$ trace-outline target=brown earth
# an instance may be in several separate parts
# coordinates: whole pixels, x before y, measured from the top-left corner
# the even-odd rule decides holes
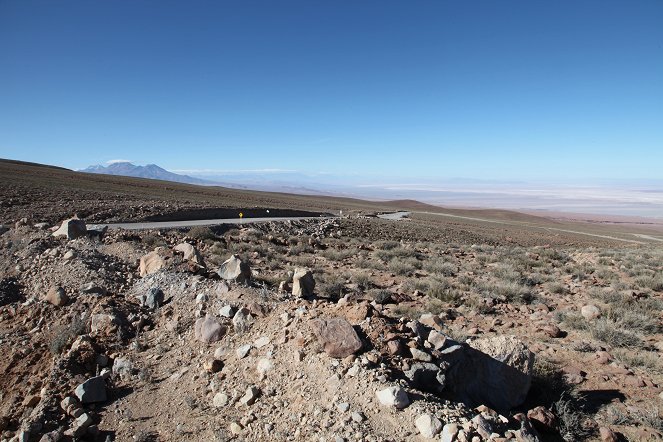
[[[0,426],[3,441],[20,436],[39,441],[45,433],[73,428],[76,412],[89,413],[93,424],[79,438],[97,440],[424,440],[414,422],[426,412],[446,424],[459,424],[468,440],[485,438],[471,419],[481,415],[501,440],[599,440],[609,429],[627,440],[661,440],[660,394],[663,372],[660,350],[663,297],[663,254],[657,243],[625,243],[626,231],[590,230],[613,238],[604,238],[550,229],[583,230],[583,226],[487,211],[454,212],[437,208],[425,211],[477,218],[481,221],[414,212],[410,220],[392,221],[357,216],[362,213],[421,207],[411,202],[372,203],[355,200],[249,192],[83,174],[40,166],[0,162],[2,220],[10,229],[0,236],[0,342],[4,357],[0,359]],[[532,383],[525,402],[503,413],[503,422],[495,412],[460,402],[448,389],[434,394],[414,386],[404,374],[422,357],[444,360],[425,338],[435,328],[452,342],[516,336],[536,355]],[[166,205],[170,211],[236,209],[255,206],[319,212],[342,210],[353,214],[348,218],[160,231],[114,231],[69,241],[52,237],[48,228],[78,211],[87,221],[140,220],[159,214]],[[312,320],[345,317],[363,343],[354,356],[337,360],[326,353],[312,329]],[[63,411],[59,402],[72,395],[78,384],[112,366],[106,381],[107,400]],[[278,289],[296,267],[311,268],[316,282],[315,296],[301,299]],[[253,269],[251,285],[221,282],[214,269],[235,253]],[[227,333],[211,346],[195,339],[194,322],[204,316],[216,317]],[[375,392],[394,384],[406,389],[412,403],[401,411],[380,404]],[[164,258],[165,268],[141,278],[137,270],[140,258],[155,249]],[[207,268],[186,261],[172,248],[183,241],[196,246]],[[154,311],[140,304],[139,297],[158,287],[165,295],[165,304]],[[245,308],[252,322],[243,327],[222,315],[222,307]],[[70,300],[62,307],[44,300],[51,287],[61,287]],[[584,319],[580,308],[590,304],[598,307],[598,318]],[[424,339],[412,330],[413,320],[419,320]],[[255,388],[256,397],[242,403],[249,387]],[[551,416],[551,429],[542,427],[541,416]],[[237,355],[238,348],[250,344],[248,355]],[[531,423],[538,431],[525,436]]]

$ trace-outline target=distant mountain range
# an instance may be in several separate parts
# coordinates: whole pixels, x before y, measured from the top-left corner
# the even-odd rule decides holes
[[[215,185],[220,184],[215,182],[193,177],[186,175],[182,175],[170,172],[154,164],[149,164],[145,166],[138,166],[128,162],[116,162],[107,166],[99,165],[94,165],[78,171],[82,172],[122,176],[134,177],[169,181],[188,184],[205,185]]]

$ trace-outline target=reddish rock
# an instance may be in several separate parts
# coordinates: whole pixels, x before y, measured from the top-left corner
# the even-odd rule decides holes
[[[387,343],[387,349],[390,355],[398,355],[403,353],[404,347],[402,343],[400,341],[396,340],[392,340]]]
[[[606,427],[601,427],[600,429],[599,427],[599,432],[601,439],[602,442],[618,442],[618,439],[619,440],[617,436],[613,431]]]
[[[425,314],[422,314],[420,318],[419,317],[419,322],[438,331],[442,329],[443,325],[443,321],[438,315],[434,315],[429,313]]]
[[[625,379],[625,384],[629,386],[636,387],[644,387],[647,385],[646,384],[642,378],[637,376],[627,376]]]
[[[371,311],[368,303],[361,303],[351,307],[345,312],[345,316],[348,321],[353,325],[357,325],[365,320],[369,316]]]
[[[559,338],[563,336],[563,332],[555,325],[551,324],[542,327],[542,331],[547,335],[552,338]]]
[[[557,425],[556,418],[553,412],[549,410],[543,406],[538,406],[530,410],[526,413],[528,418],[537,430],[545,432],[554,432]]]
[[[595,354],[595,362],[604,365],[608,364],[612,359],[612,358],[608,352],[602,351],[600,351]]]
[[[60,287],[51,287],[47,293],[44,299],[48,302],[58,307],[66,305],[69,300],[64,290]]]
[[[361,349],[362,345],[361,341],[351,324],[346,319],[338,318],[320,319],[316,319],[310,322],[312,329],[318,340],[323,346],[325,351],[330,357],[337,358],[343,358],[351,355]]]

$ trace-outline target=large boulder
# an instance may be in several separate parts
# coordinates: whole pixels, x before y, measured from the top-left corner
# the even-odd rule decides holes
[[[199,252],[194,246],[188,243],[182,243],[175,246],[173,250],[182,253],[185,260],[192,262],[202,267],[205,267],[205,264],[201,254]]]
[[[342,318],[331,318],[327,319],[316,319],[311,322],[311,326],[315,335],[327,354],[334,358],[344,358],[353,354],[362,348],[362,343],[351,324],[346,320]]]
[[[298,268],[294,270],[293,278],[292,291],[292,295],[296,297],[301,297],[312,296],[315,288],[315,281],[312,273],[310,270],[303,268]]]
[[[211,343],[219,341],[226,333],[227,328],[215,318],[207,316],[207,317],[198,319],[195,324],[194,330],[196,339],[205,343]]]
[[[54,286],[49,289],[44,299],[48,302],[56,306],[60,307],[66,305],[69,300],[64,290],[60,287],[56,287]]]
[[[101,376],[97,376],[87,380],[83,383],[78,385],[74,392],[82,404],[97,402],[104,402],[107,398],[105,378]]]
[[[223,262],[217,272],[220,277],[225,280],[238,282],[239,283],[245,283],[249,281],[251,277],[251,271],[249,265],[241,260],[237,255],[232,255],[230,258]]]
[[[86,223],[82,220],[75,217],[63,221],[61,225],[57,230],[51,234],[56,237],[65,236],[69,240],[75,239],[79,237],[87,235],[87,228]]]
[[[534,355],[523,342],[514,337],[504,336],[479,339],[471,341],[468,346],[463,346],[462,351],[457,350],[450,354],[451,358],[447,362],[450,366],[446,373],[446,386],[454,394],[455,398],[471,406],[486,405],[500,412],[504,413],[523,403],[530,388],[534,361]]]
[[[147,254],[140,258],[139,271],[141,277],[154,273],[160,270],[166,266],[166,262],[159,252],[159,250],[155,250]]]

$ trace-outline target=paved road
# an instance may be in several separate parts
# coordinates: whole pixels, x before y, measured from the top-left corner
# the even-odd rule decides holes
[[[647,244],[647,242],[632,240],[614,236],[591,233],[579,231],[550,227],[540,226],[530,222],[522,221],[510,221],[496,220],[481,218],[432,212],[415,211],[415,213],[434,215],[455,218],[506,225],[522,225],[535,228],[544,229],[548,231],[556,231],[576,234],[614,240],[628,243],[639,244]],[[656,241],[663,241],[661,240],[647,235],[643,235],[633,234],[643,239],[648,239]]]
[[[198,220],[176,221],[154,222],[123,223],[109,224],[98,224],[88,225],[88,230],[99,230],[105,227],[112,229],[139,230],[152,229],[162,229],[177,228],[199,226],[210,226],[226,224],[248,224],[266,222],[271,222],[294,221],[315,219],[330,218],[330,217],[321,216],[317,217],[273,217],[221,219]]]
[[[410,212],[404,211],[398,211],[400,212],[389,213],[377,215],[378,218],[390,220],[400,220],[404,218],[406,218],[410,216]]]
[[[632,234],[635,236],[643,239],[647,239],[655,241],[663,242],[663,238],[655,237],[650,235],[642,234]]]

